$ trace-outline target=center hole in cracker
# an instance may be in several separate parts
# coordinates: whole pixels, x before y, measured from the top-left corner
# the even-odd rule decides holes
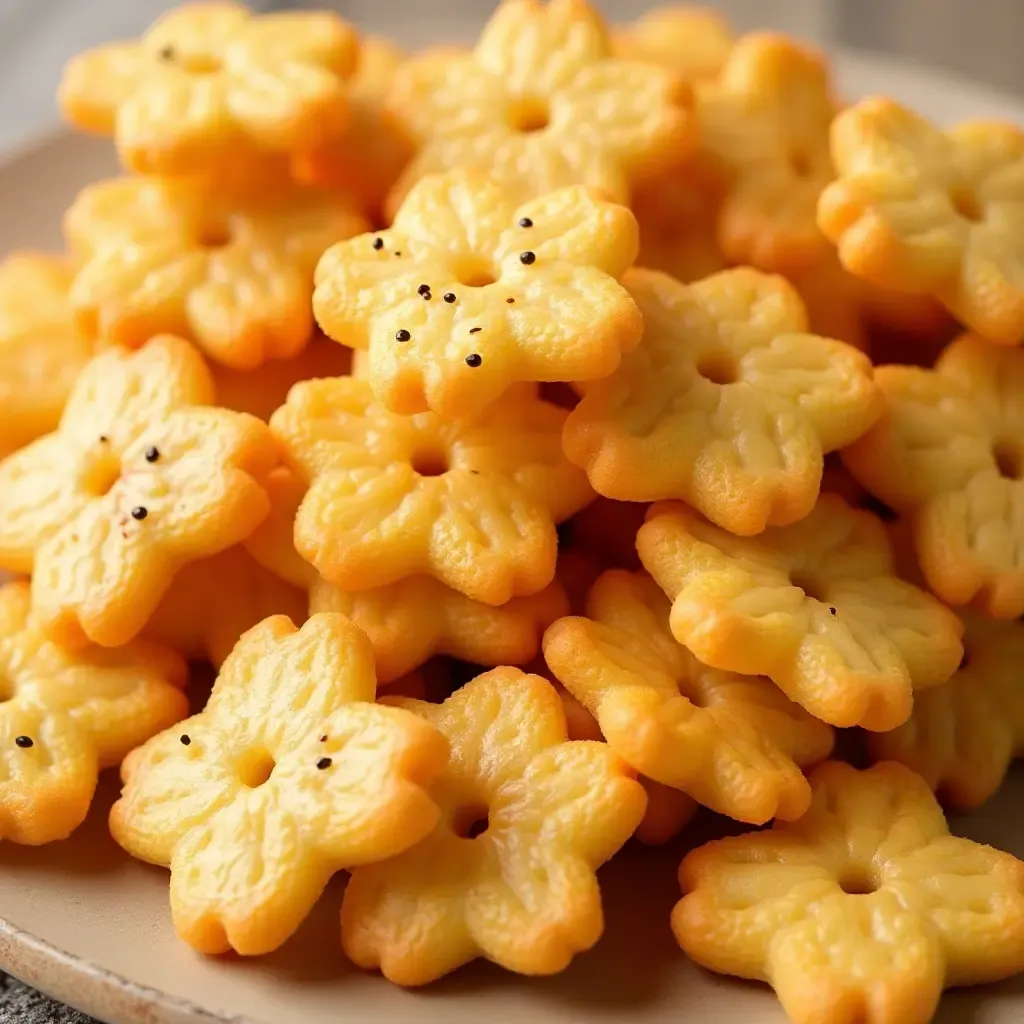
[[[791,576],[791,584],[796,587],[802,590],[807,597],[813,600],[824,602],[825,596],[822,589],[812,577],[797,574]]]
[[[1000,441],[993,445],[992,453],[999,471],[1004,478],[1012,480],[1019,480],[1024,478],[1024,451],[1019,443],[1012,441]]]
[[[229,226],[225,223],[205,225],[200,231],[198,239],[199,245],[207,249],[218,249],[227,246],[232,239],[232,234]]]
[[[801,178],[805,178],[811,175],[813,168],[812,161],[806,152],[800,150],[796,150],[791,153],[789,157],[790,168],[795,176]]]
[[[738,368],[735,360],[729,353],[722,351],[714,351],[706,353],[700,357],[697,366],[698,374],[713,383],[720,385],[726,385],[735,382],[738,378]]]
[[[106,496],[113,488],[120,478],[121,472],[120,460],[115,457],[110,453],[105,453],[88,468],[83,482],[85,491],[92,496],[97,498]]]
[[[839,879],[839,884],[845,894],[852,895],[868,895],[877,891],[878,887],[876,880],[870,872],[852,865]]]
[[[536,98],[522,100],[514,109],[512,115],[512,126],[521,133],[528,134],[544,130],[550,124],[550,111],[548,103],[544,100]]]
[[[179,54],[178,61],[190,73],[196,75],[211,75],[220,72],[223,66],[221,60],[212,54],[194,53]]]
[[[246,752],[237,765],[237,775],[242,785],[254,789],[263,785],[270,779],[275,767],[275,761],[268,751],[256,748]]]
[[[414,471],[424,477],[438,477],[449,471],[447,456],[443,451],[431,450],[424,450],[414,454],[412,464]]]
[[[481,288],[493,284],[497,279],[490,265],[482,261],[474,261],[468,260],[462,262],[457,271],[457,276],[459,283],[466,287]]]
[[[957,213],[966,220],[973,223],[979,222],[983,219],[984,213],[982,206],[975,192],[967,187],[957,187],[950,192],[950,199]]]
[[[473,839],[483,834],[489,828],[488,808],[481,804],[469,804],[459,808],[454,815],[452,825],[454,831],[460,838]]]

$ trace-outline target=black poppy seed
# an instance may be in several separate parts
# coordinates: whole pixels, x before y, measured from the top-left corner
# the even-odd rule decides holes
[[[454,303],[456,300],[456,294],[449,292],[443,295],[443,298],[446,303]]]
[[[322,757],[317,761],[316,766],[319,770],[324,770],[330,767],[333,763],[331,758],[327,757]]]
[[[182,745],[187,746],[191,745],[191,737],[187,734],[182,734],[180,737],[180,741]]]
[[[399,342],[406,342],[411,339],[411,335],[409,331],[405,329],[399,329],[395,335],[395,339]]]
[[[829,610],[830,612],[833,616],[837,614],[837,609],[834,607],[830,606]]]
[[[373,240],[372,245],[373,249],[378,251],[384,248],[384,240],[376,236]]]
[[[509,304],[513,304],[516,300],[512,297],[510,297],[505,300]]]
[[[167,45],[158,50],[158,55],[161,60],[169,61],[174,59],[175,54],[174,47]]]
[[[526,251],[520,254],[520,261],[525,265],[532,265],[536,260],[536,256],[534,252],[530,251]]]
[[[482,329],[481,327],[475,327],[470,329],[469,333],[472,334],[478,333],[483,330]]]
[[[472,368],[476,368],[483,364],[482,356],[476,353],[472,353],[466,356],[465,361],[468,366]]]
[[[158,461],[160,457],[160,453],[158,447],[153,446],[146,450],[145,457],[146,461],[150,463],[154,463]]]
[[[99,435],[99,442],[104,444],[109,443],[109,437],[106,435]]]
[[[327,736],[326,734],[321,736],[319,742],[323,743],[328,741],[328,734]]]
[[[400,257],[402,256],[402,252],[400,251],[395,251],[394,254],[395,257]]]
[[[527,217],[523,217],[518,222],[520,227],[525,228],[531,228],[533,225],[533,221]]]
[[[15,738],[16,745],[20,748],[26,749],[31,747],[35,744],[32,738],[26,735],[20,735]]]
[[[148,510],[142,506],[136,506],[131,510],[131,514],[134,519],[138,521],[141,521],[147,518],[148,514]]]
[[[475,470],[470,470],[471,474],[474,475],[479,475],[479,472],[481,471]]]

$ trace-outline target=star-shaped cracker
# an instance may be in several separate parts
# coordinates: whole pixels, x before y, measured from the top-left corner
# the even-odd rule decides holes
[[[601,903],[595,870],[622,846],[642,817],[646,800],[643,790],[605,743],[568,740],[560,698],[547,680],[501,667],[476,678],[439,705],[401,699],[387,701],[416,713],[443,733],[451,745],[451,757],[435,788],[442,815],[434,830],[414,847],[384,863],[354,870],[346,891],[342,911],[342,937],[346,954],[361,967],[379,967],[388,979],[404,985],[423,985],[476,958],[483,957],[524,974],[550,974],[563,970],[577,953],[592,947],[603,930]]]
[[[273,951],[296,930],[335,871],[397,855],[429,833],[438,820],[438,807],[423,788],[443,766],[448,747],[436,730],[409,712],[376,704],[372,651],[363,633],[341,615],[317,615],[298,631],[285,616],[270,617],[244,635],[224,664],[205,709],[151,740],[124,761],[124,793],[111,810],[110,825],[115,839],[136,857],[171,869],[170,900],[175,927],[183,939],[202,952],[256,954]]]
[[[13,583],[0,588],[0,838],[33,846],[66,838],[86,817],[101,769],[116,766],[131,749],[188,714],[188,702],[182,688],[186,680],[186,666],[172,651],[139,641],[112,651],[93,647],[73,653],[49,641],[31,621],[29,584]]]
[[[42,629],[56,641],[79,646],[87,640],[106,646],[120,646],[141,631],[180,568],[193,561],[210,556],[244,540],[267,514],[270,504],[260,482],[275,467],[280,454],[268,427],[251,416],[206,406],[212,399],[212,381],[201,356],[185,340],[162,335],[135,352],[113,347],[100,353],[87,365],[73,387],[58,428],[0,462],[0,568],[32,575],[32,609]]]
[[[636,345],[643,327],[638,309],[617,280],[638,254],[637,222],[631,212],[580,186],[562,189],[521,205],[497,182],[470,168],[424,179],[407,196],[389,229],[353,238],[330,248],[317,266],[313,309],[324,332],[343,345],[368,351],[368,374],[379,402],[399,413],[415,413],[429,408],[446,418],[476,414],[516,381],[573,381],[600,378],[615,370],[623,353]]]
[[[961,623],[953,613],[928,594],[895,576],[890,545],[883,523],[870,512],[851,508],[835,494],[823,494],[812,512],[797,524],[768,530],[757,538],[739,538],[707,522],[677,502],[653,506],[636,540],[644,566],[672,601],[670,632],[707,666],[745,674],[769,676],[788,696],[823,721],[842,727],[858,725],[873,731],[892,730],[910,717],[914,690],[942,684],[953,674],[962,657]]]
[[[564,450],[575,464],[586,469],[595,491],[627,502],[680,498],[729,531],[747,536],[806,517],[818,496],[824,453],[845,446],[865,432],[881,413],[882,405],[873,383],[870,359],[846,344],[809,333],[803,303],[785,280],[747,268],[725,271],[688,286],[656,272],[632,269],[623,280],[644,315],[644,339],[611,376],[587,385],[581,401],[569,415],[564,432]]]

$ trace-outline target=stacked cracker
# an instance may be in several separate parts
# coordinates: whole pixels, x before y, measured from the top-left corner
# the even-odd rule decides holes
[[[584,0],[504,0],[472,51],[437,50],[408,59],[324,12],[254,16],[230,3],[182,7],[136,41],[89,52],[68,65],[60,100],[72,124],[113,136],[129,176],[87,187],[67,214],[68,258],[15,255],[0,270],[0,383],[14,410],[0,428],[0,568],[31,577],[0,592],[0,666],[12,692],[1,719],[0,835],[33,844],[67,836],[85,816],[100,768],[121,763],[125,787],[109,818],[114,836],[133,855],[170,868],[172,917],[183,939],[204,952],[267,953],[293,934],[336,870],[350,870],[340,926],[347,955],[403,985],[424,984],[479,956],[525,974],[555,973],[599,939],[603,925],[595,870],[631,837],[665,843],[702,807],[769,830],[709,844],[685,857],[673,926],[683,950],[710,969],[771,982],[792,1020],[905,1024],[930,1019],[944,986],[1000,979],[1024,967],[1024,864],[949,833],[933,790],[955,807],[974,807],[996,791],[1022,738],[1023,477],[1024,136],[1008,125],[972,125],[944,134],[886,99],[840,109],[821,57],[783,36],[732,37],[720,18],[683,8],[655,12],[613,36]],[[213,660],[221,672],[206,707],[185,720],[184,658]],[[837,728],[867,732],[868,770],[829,760]],[[457,688],[455,660],[492,669]]]

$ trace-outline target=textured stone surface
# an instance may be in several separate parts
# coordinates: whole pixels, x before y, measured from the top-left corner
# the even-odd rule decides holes
[[[0,973],[0,1024],[96,1024],[94,1019],[69,1008],[59,1005],[8,975]]]

